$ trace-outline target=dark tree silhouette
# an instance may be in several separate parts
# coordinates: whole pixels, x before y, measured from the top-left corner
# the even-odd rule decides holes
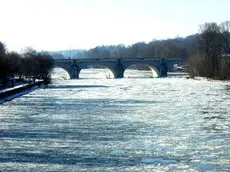
[[[6,52],[6,49],[3,43],[0,42],[0,86],[8,85],[10,79],[11,77],[14,81],[14,78],[19,77],[17,78],[27,80],[32,78],[34,82],[37,79],[41,79],[45,81],[47,84],[50,81],[49,74],[53,67],[53,61],[52,57],[48,54],[43,52],[39,53],[32,49],[26,49],[26,51],[21,55],[15,52]]]
[[[206,23],[200,26],[200,31],[199,42],[197,50],[194,54],[189,60],[189,67],[190,67],[189,71],[191,76],[201,76],[209,78],[220,79],[230,79],[230,61],[228,51],[229,53],[230,37],[229,26],[230,26],[228,21],[218,25],[215,23]]]
[[[0,43],[0,79],[2,79],[5,75],[6,77],[7,71],[7,67],[5,61],[6,63],[6,50],[5,46],[1,41]]]

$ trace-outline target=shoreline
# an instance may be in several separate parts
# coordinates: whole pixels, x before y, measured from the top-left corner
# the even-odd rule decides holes
[[[17,87],[13,87],[5,90],[0,91],[0,104],[5,103],[3,102],[9,101],[17,97],[21,96],[30,92],[34,90],[34,88],[39,87],[44,84],[44,81],[40,81],[30,84],[25,84]]]

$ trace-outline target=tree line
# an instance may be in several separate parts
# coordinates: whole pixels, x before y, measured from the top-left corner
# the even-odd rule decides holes
[[[99,58],[131,58],[129,57],[136,58],[140,57],[149,58],[176,58],[180,57],[180,58],[188,56],[189,48],[191,46],[187,46],[188,43],[189,45],[193,44],[192,37],[188,37],[186,40],[183,38],[177,38],[165,40],[156,40],[149,43],[139,42],[129,46],[120,45],[114,46],[99,46],[84,52],[83,53],[82,55],[86,57]]]
[[[142,57],[145,58],[185,58],[189,57],[190,52],[193,51],[194,47],[196,47],[198,34],[193,34],[195,35],[191,35],[184,38],[178,37],[172,39],[160,40],[154,40],[148,43],[143,42],[139,42],[132,45],[126,46],[121,44],[121,45],[98,46],[94,48],[87,50],[75,51],[77,50],[70,50],[57,52],[53,52],[50,54],[52,54],[54,58],[63,58],[67,57],[74,58],[131,58],[129,57],[136,58]]]
[[[31,49],[28,48],[24,53],[20,54],[16,52],[8,52],[5,47],[5,46],[1,41],[0,44],[0,82],[1,86],[9,84],[9,80],[17,78],[22,81],[23,80],[30,80],[35,81],[35,79],[43,79],[47,84],[50,80],[49,76],[50,72],[53,67],[53,58],[48,53],[42,52],[36,52],[35,50]]]
[[[200,26],[200,33],[198,41],[198,45],[195,52],[194,51],[188,61],[189,67],[189,72],[190,76],[194,77],[195,76],[200,76],[215,79],[230,79],[230,21],[226,21],[218,25],[217,23],[206,23]]]

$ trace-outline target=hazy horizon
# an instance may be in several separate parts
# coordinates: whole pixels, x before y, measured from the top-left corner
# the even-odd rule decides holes
[[[130,45],[137,42],[149,42],[155,39],[165,39],[179,37],[185,37],[197,33],[200,25],[206,22],[215,22],[220,23],[229,20],[230,16],[228,7],[230,6],[230,1],[226,0],[214,1],[216,0],[205,0],[201,1],[195,0],[191,1],[175,0],[115,0],[32,0],[0,0],[1,5],[0,9],[0,13],[2,24],[0,30],[0,41],[6,44],[7,48],[11,51],[19,51],[26,47],[31,47],[39,51],[43,50],[48,51],[58,51],[76,49],[88,49],[103,45],[117,45],[119,44]]]

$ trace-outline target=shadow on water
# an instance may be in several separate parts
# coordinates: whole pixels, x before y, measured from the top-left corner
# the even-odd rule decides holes
[[[110,86],[100,85],[52,85],[45,88],[50,89],[67,89],[82,88],[107,88]]]
[[[62,139],[64,140],[68,138],[75,139],[79,141],[124,141],[125,137],[121,135],[122,136],[117,135],[117,133],[132,133],[134,129],[127,129],[126,131],[122,130],[120,130],[120,132],[118,127],[118,131],[111,132],[111,128],[107,128],[105,126],[104,130],[103,128],[98,128],[88,132],[82,133],[84,132],[76,131],[69,131],[72,129],[62,129],[66,131],[63,131],[59,132],[58,129],[48,129],[45,131],[41,130],[41,131],[32,130],[34,131],[16,130],[9,130],[1,131],[0,136],[0,138],[9,139],[29,139],[27,140],[34,139],[38,140],[49,139]],[[81,128],[76,128],[76,130],[79,130],[83,128]],[[90,130],[90,127],[85,129]],[[109,130],[105,132],[105,129]],[[112,138],[111,135],[115,135]]]
[[[57,105],[60,106],[71,108],[76,109],[77,105],[80,109],[81,106],[83,108],[87,106],[88,109],[93,109],[106,107],[117,108],[126,107],[131,107],[146,106],[146,104],[152,104],[152,105],[161,103],[165,103],[166,102],[155,100],[140,100],[128,99],[124,100],[110,99],[84,99],[74,98],[68,99],[64,98],[62,99],[56,98],[54,101],[53,97],[45,97],[47,98],[36,96],[38,97],[33,96],[29,97],[28,95],[25,99],[30,99],[31,97],[31,101],[27,102],[26,104],[23,102],[16,102],[14,103],[18,106],[25,106],[32,109],[35,107],[46,107],[50,109],[55,108],[57,108]]]
[[[0,161],[3,162],[9,162],[13,163],[16,162],[31,163],[54,164],[73,165],[77,165],[95,167],[100,167],[104,166],[109,167],[119,166],[121,167],[134,166],[138,164],[153,164],[158,165],[175,164],[178,160],[172,159],[174,158],[162,157],[158,157],[148,158],[148,160],[143,159],[143,157],[139,155],[140,156],[130,156],[126,155],[122,156],[113,155],[107,156],[96,156],[92,157],[86,154],[77,155],[64,153],[53,152],[35,153],[31,153],[20,152],[16,153],[0,153]]]
[[[224,94],[229,95],[230,95],[230,85],[225,85],[223,90]]]
[[[225,88],[225,90],[230,91],[230,85],[226,85]]]
[[[51,164],[74,165],[78,165],[92,167],[116,167],[114,166],[124,167],[140,165],[145,164],[162,165],[173,164],[178,163],[179,159],[175,157],[164,157],[152,156],[145,157],[145,154],[135,154],[131,151],[124,151],[122,154],[116,153],[116,150],[108,149],[108,152],[103,153],[105,155],[90,153],[95,151],[97,148],[92,146],[91,148],[78,147],[76,143],[84,142],[85,143],[94,143],[108,144],[115,141],[127,142],[130,139],[125,136],[129,136],[133,135],[139,138],[142,133],[137,131],[136,124],[130,123],[126,123],[120,126],[117,125],[123,123],[119,120],[117,124],[106,126],[107,125],[99,126],[101,125],[87,126],[74,126],[77,127],[73,130],[69,130],[66,128],[60,131],[48,127],[49,129],[45,128],[38,130],[29,131],[29,132],[24,129],[18,130],[2,130],[0,133],[0,138],[3,138],[5,143],[10,142],[13,140],[20,140],[23,142],[44,142],[50,143],[50,146],[44,149],[44,147],[39,147],[40,144],[37,144],[36,153],[32,150],[26,146],[20,149],[16,148],[12,148],[8,150],[0,150],[0,162],[9,163],[22,163]],[[71,146],[74,146],[75,153],[66,153],[65,151],[70,148],[66,147],[58,147],[63,144]],[[80,127],[85,127],[87,132],[81,132]],[[139,129],[146,125],[139,123]],[[126,124],[126,127],[122,126]],[[16,146],[17,147],[21,145]]]
[[[26,145],[26,142],[32,142],[37,145],[35,154],[34,149],[27,146],[17,149],[21,145],[16,145],[8,149],[0,148],[0,162],[5,163],[25,163],[48,164],[77,165],[91,167],[113,167],[117,166],[122,167],[141,165],[146,164],[163,165],[179,163],[177,159],[170,157],[152,157],[142,158],[147,155],[143,153],[135,154],[132,150],[128,150],[121,153],[117,153],[111,149],[105,149],[108,151],[105,155],[99,154],[94,154],[97,147],[88,148],[75,146],[79,143],[91,144],[100,143],[101,145],[119,142],[124,143],[129,141],[130,137],[141,137],[144,133],[137,129],[147,127],[146,123],[139,122],[129,122],[120,120],[114,121],[107,121],[97,118],[96,113],[102,113],[99,111],[97,112],[95,107],[99,104],[104,104],[101,108],[106,108],[109,106],[119,110],[118,112],[120,113],[129,106],[146,105],[146,103],[157,103],[154,101],[136,100],[96,99],[88,99],[84,100],[80,99],[68,99],[62,102],[64,103],[61,105],[69,107],[66,109],[71,110],[72,105],[76,110],[76,106],[83,107],[87,104],[88,111],[95,111],[95,118],[90,118],[82,116],[82,118],[72,119],[71,120],[54,118],[51,120],[45,117],[43,119],[29,115],[30,116],[17,121],[19,124],[24,123],[29,127],[23,127],[16,129],[8,129],[0,130],[0,139],[7,144],[13,144],[12,141],[19,140]],[[44,110],[44,108],[40,106],[49,106],[49,110],[57,106],[55,103],[38,96],[35,101],[31,101],[29,107],[33,108],[37,107],[36,114],[40,108]],[[63,143],[69,146],[74,146],[76,153],[66,153],[65,151],[72,148],[62,147]],[[49,142],[50,146],[45,148],[38,143],[44,143],[45,144]],[[126,106],[121,110],[121,104]],[[61,101],[61,99],[56,99],[56,101]],[[31,129],[31,124],[33,125]]]

